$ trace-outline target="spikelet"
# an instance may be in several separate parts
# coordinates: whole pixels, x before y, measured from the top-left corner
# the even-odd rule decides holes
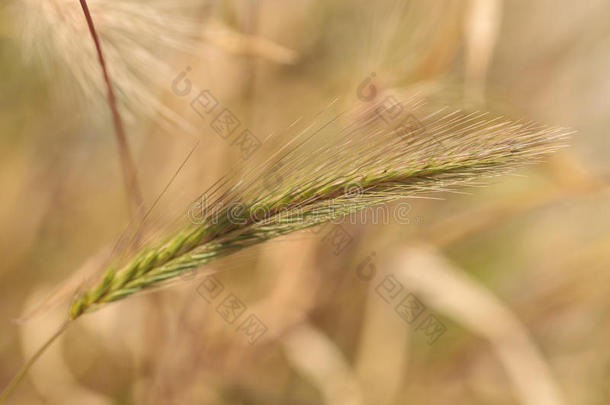
[[[191,209],[182,229],[144,247],[125,263],[111,265],[96,285],[82,293],[72,304],[69,317],[74,319],[105,304],[174,279],[184,273],[243,249],[295,231],[327,222],[375,205],[387,203],[399,198],[446,190],[485,177],[497,175],[520,165],[533,162],[561,146],[570,131],[524,122],[517,122],[481,113],[442,109],[432,110],[415,101],[407,101],[400,104],[401,109],[408,111],[407,120],[390,126],[379,113],[384,105],[376,104],[314,122],[297,132],[294,128],[288,134],[288,141],[260,164],[249,167],[241,174],[225,178],[205,193],[199,203],[201,211],[195,216]]]

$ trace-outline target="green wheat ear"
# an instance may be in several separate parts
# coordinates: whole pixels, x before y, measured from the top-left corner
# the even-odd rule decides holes
[[[176,278],[182,274],[243,249],[295,231],[320,224],[375,205],[389,202],[399,198],[432,191],[440,191],[484,177],[495,175],[523,164],[534,162],[541,156],[557,149],[570,131],[491,117],[486,114],[443,110],[430,112],[415,102],[406,102],[399,105],[408,113],[409,125],[387,123],[378,113],[380,105],[369,106],[307,127],[277,151],[262,165],[248,168],[245,175],[206,193],[205,198],[212,203],[203,214],[204,220],[197,224],[185,222],[183,229],[143,248],[123,265],[109,268],[98,282],[75,299],[70,307],[69,319],[73,320],[110,302],[118,300]],[[280,182],[272,187],[265,180],[270,175],[280,178]],[[237,217],[234,211],[237,201],[240,208]]]
[[[408,119],[397,123],[387,122],[379,112],[383,105],[374,105],[309,125],[292,137],[262,164],[247,168],[244,174],[223,179],[203,195],[210,204],[203,212],[203,221],[184,221],[183,228],[143,247],[122,264],[114,264],[107,268],[100,279],[74,299],[69,310],[68,319],[22,368],[0,395],[0,404],[4,402],[23,378],[30,367],[71,322],[86,313],[149,288],[160,286],[184,273],[243,249],[295,231],[327,222],[374,205],[390,202],[399,198],[434,191],[443,191],[474,180],[499,174],[523,164],[531,163],[562,146],[570,131],[461,111],[428,111],[417,103],[405,101],[399,108],[408,112]],[[230,204],[240,202],[240,210],[236,213]],[[270,186],[266,180],[270,176],[279,181]]]

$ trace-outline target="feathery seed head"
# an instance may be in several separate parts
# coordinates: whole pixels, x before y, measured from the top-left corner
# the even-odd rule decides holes
[[[166,87],[167,77],[171,77],[172,70],[168,63],[168,56],[195,51],[199,28],[188,12],[196,9],[194,3],[186,0],[169,3],[165,2],[133,0],[116,1],[108,0],[89,0],[88,4],[100,38],[110,75],[117,92],[117,96],[127,119],[132,120],[136,117],[156,118],[160,116],[165,123],[179,123],[180,119],[159,101],[157,93]],[[101,108],[105,107],[106,91],[95,49],[91,40],[86,21],[78,1],[68,0],[22,0],[15,8],[15,17],[20,19],[21,35],[25,56],[40,61],[55,78],[58,73],[66,73],[91,104]]]
[[[444,109],[432,111],[412,99],[399,103],[410,119],[394,125],[383,118],[384,106],[382,102],[362,107],[308,125],[286,141],[283,146],[260,164],[249,167],[245,174],[224,178],[204,194],[205,206],[198,222],[185,224],[184,228],[167,237],[161,242],[148,245],[126,264],[108,269],[100,282],[77,298],[70,309],[71,320],[100,306],[162,283],[210,262],[240,250],[292,232],[339,218],[359,210],[403,197],[444,190],[484,177],[500,174],[519,165],[532,162],[557,149],[569,134],[567,130],[493,117],[483,113]],[[269,187],[269,176],[279,180]]]

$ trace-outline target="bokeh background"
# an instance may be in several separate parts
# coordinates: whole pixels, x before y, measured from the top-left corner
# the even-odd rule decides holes
[[[191,85],[210,92],[262,141],[301,117],[312,117],[335,97],[345,106],[358,102],[357,87],[369,77],[378,94],[417,94],[443,104],[577,129],[568,147],[542,163],[490,181],[487,187],[471,187],[433,199],[411,199],[407,222],[340,224],[351,240],[339,253],[326,237],[329,227],[270,242],[210,267],[224,286],[223,295],[212,303],[201,296],[201,277],[186,278],[168,288],[121,301],[80,319],[43,356],[9,402],[17,404],[573,404],[610,405],[610,196],[608,192],[610,107],[610,4],[603,0],[580,2],[564,0],[365,1],[361,0],[136,1],[89,0],[117,89],[145,204],[150,207],[197,141],[193,154],[158,206],[146,230],[151,235],[183,215],[190,199],[241,162],[238,149],[209,129],[210,118],[197,115],[189,106],[192,96],[179,96],[171,84],[188,66]],[[4,386],[23,363],[60,325],[75,285],[95,266],[131,220],[116,143],[95,54],[78,2],[67,0],[8,0],[0,8],[0,386]],[[253,344],[217,311],[219,300],[231,292],[266,325],[266,332]],[[396,309],[399,302],[379,293],[391,275],[424,309],[416,319],[402,319]],[[444,332],[430,335],[425,320],[434,319]]]

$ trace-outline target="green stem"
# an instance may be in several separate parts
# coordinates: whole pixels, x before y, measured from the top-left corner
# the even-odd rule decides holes
[[[50,346],[67,328],[70,322],[69,321],[65,321],[56,333],[52,337],[48,339],[42,347],[26,362],[15,376],[10,382],[4,390],[0,394],[0,404],[3,404],[23,379],[31,367],[38,359]]]

